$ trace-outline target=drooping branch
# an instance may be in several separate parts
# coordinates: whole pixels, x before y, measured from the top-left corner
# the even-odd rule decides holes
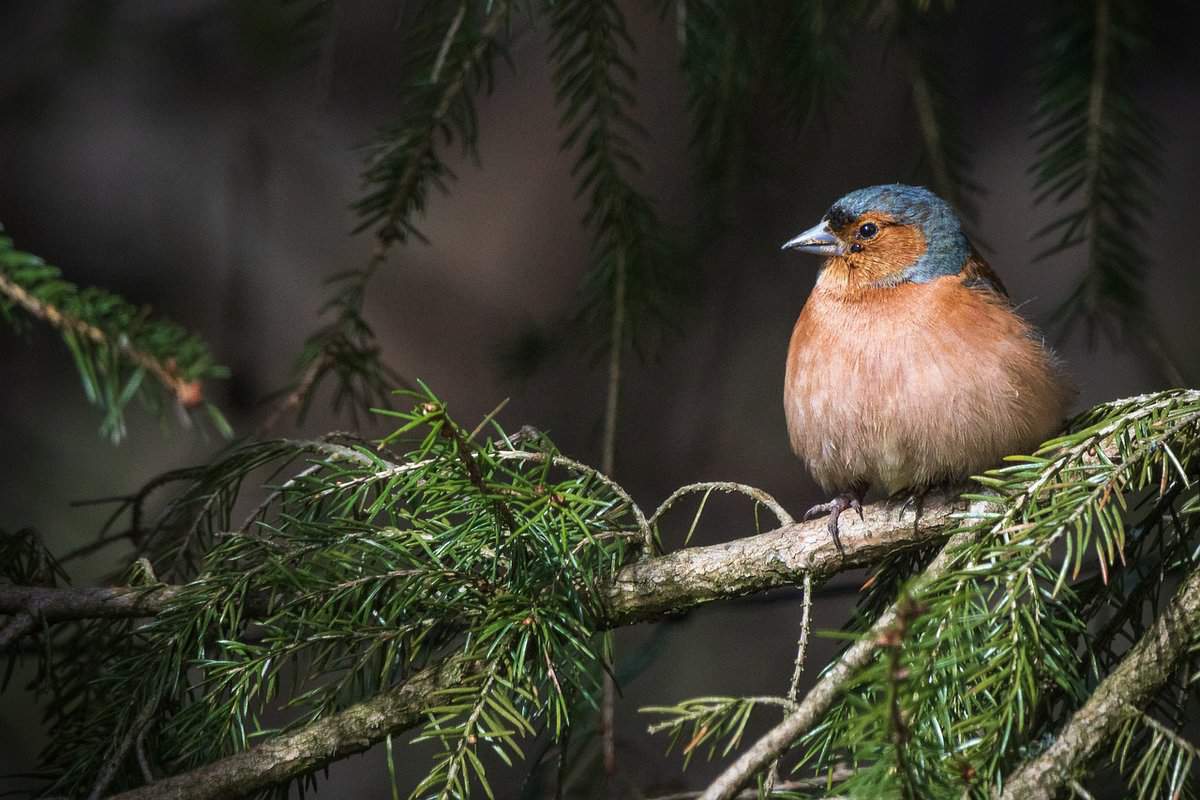
[[[1000,800],[1051,800],[1065,784],[1076,776],[1101,748],[1110,743],[1122,724],[1139,713],[1145,702],[1167,682],[1181,658],[1186,655],[1195,639],[1195,632],[1200,622],[1200,571],[1191,574],[1184,582],[1173,599],[1150,628],[1063,728],[1052,745],[1020,768],[1006,784]]]
[[[73,334],[84,338],[101,347],[115,347],[136,366],[145,370],[156,378],[184,408],[191,408],[201,404],[203,397],[201,383],[197,380],[186,380],[178,374],[177,367],[164,363],[150,353],[139,348],[126,337],[119,337],[114,343],[111,336],[98,326],[46,302],[41,301],[19,284],[0,273],[0,292],[33,316],[68,335]]]

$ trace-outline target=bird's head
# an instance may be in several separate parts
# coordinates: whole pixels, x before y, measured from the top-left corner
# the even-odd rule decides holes
[[[952,208],[943,200],[925,188],[900,184],[888,184],[856,189],[835,202],[819,223],[784,244],[782,248],[826,256],[819,282],[839,291],[859,291],[874,287],[895,286],[904,283],[923,283],[944,275],[958,274],[971,254],[971,247]]]

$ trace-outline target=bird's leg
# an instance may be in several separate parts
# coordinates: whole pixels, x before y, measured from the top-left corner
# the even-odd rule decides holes
[[[858,513],[860,520],[864,519],[862,504],[863,491],[854,491],[840,494],[827,502],[815,505],[807,510],[802,517],[806,521],[829,513],[830,517],[827,527],[840,556],[844,557],[845,553],[840,539],[838,522],[841,513],[848,509],[852,509]]]

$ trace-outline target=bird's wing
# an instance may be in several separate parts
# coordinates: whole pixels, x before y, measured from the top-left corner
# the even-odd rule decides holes
[[[969,288],[993,293],[1005,299],[1009,297],[1006,287],[996,273],[978,253],[972,249],[972,251],[959,274],[965,286]]]

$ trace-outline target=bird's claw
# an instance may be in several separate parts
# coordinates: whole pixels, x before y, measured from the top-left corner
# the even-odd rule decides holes
[[[845,558],[845,552],[839,536],[839,518],[841,513],[848,509],[853,509],[858,515],[861,521],[865,521],[865,519],[860,496],[848,494],[842,494],[824,503],[814,505],[805,512],[802,518],[805,522],[828,513],[830,517],[827,529],[840,556]]]

